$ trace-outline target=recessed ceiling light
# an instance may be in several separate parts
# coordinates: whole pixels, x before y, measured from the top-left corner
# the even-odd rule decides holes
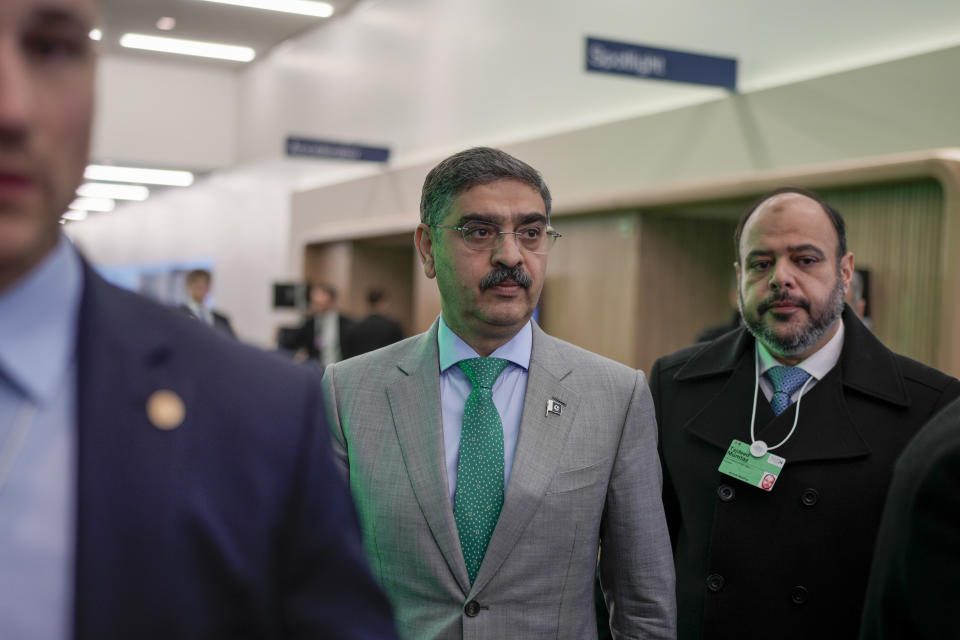
[[[85,198],[81,197],[76,199],[69,205],[69,209],[76,210],[102,212],[111,212],[115,207],[115,203],[112,199],[100,198]]]
[[[82,197],[101,198],[107,198],[117,200],[145,201],[149,196],[149,188],[139,185],[95,183],[85,183],[78,188],[76,194]]]
[[[170,31],[176,27],[176,19],[169,16],[165,16],[158,19],[156,26],[159,30],[166,31]]]
[[[127,33],[123,35],[120,41],[121,46],[144,50],[212,58],[240,62],[251,62],[255,57],[255,52],[252,48],[240,46],[146,35],[142,34]]]
[[[86,219],[88,215],[88,212],[84,210],[72,210],[65,213],[61,216],[62,219],[77,222],[82,221]]]
[[[209,2],[252,8],[325,18],[331,16],[334,12],[334,8],[330,3],[310,0],[202,0]]]
[[[99,28],[95,28],[90,31],[88,35],[91,40],[98,41],[102,40],[102,32]]]
[[[187,171],[151,169],[97,165],[88,165],[83,176],[89,180],[100,180],[104,181],[186,187],[192,185],[194,180],[193,174]]]

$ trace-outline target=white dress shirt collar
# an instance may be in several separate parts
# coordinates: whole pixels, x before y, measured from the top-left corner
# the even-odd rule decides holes
[[[842,319],[839,319],[837,332],[826,344],[813,354],[796,365],[801,368],[817,380],[823,379],[838,362],[843,348],[845,328]],[[769,369],[780,364],[761,342],[756,340],[757,354],[759,361],[759,372],[761,376]]]

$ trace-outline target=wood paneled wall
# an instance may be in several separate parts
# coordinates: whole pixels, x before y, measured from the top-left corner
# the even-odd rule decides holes
[[[548,333],[647,372],[656,358],[691,344],[701,329],[730,319],[729,291],[734,255],[731,237],[739,215],[758,193],[741,198],[652,207],[647,209],[563,215],[553,222],[564,236],[550,254],[541,309],[541,324]],[[943,293],[950,239],[945,237],[944,190],[933,178],[890,183],[847,186],[819,190],[821,194],[841,211],[847,223],[848,248],[855,253],[857,266],[871,270],[870,295],[874,332],[890,349],[950,372],[948,357],[939,346],[943,319]],[[363,293],[372,284],[385,285],[393,294],[396,315],[411,334],[426,330],[440,312],[440,302],[435,282],[425,278],[413,247],[370,238],[313,245],[306,250],[305,277],[330,282],[345,292],[342,308],[359,316],[365,312]]]
[[[546,279],[541,302],[541,325],[548,333],[600,354],[633,365],[636,352],[638,303],[641,290],[638,279],[641,226],[636,212],[566,217],[553,223],[563,236],[549,254]]]
[[[385,246],[358,241],[354,246],[351,268],[349,289],[350,305],[343,308],[356,318],[363,318],[368,312],[367,294],[371,288],[383,289],[388,298],[390,306],[387,314],[399,322],[404,330],[404,335],[410,335],[413,327],[413,272],[409,267],[413,246]]]
[[[655,359],[693,343],[694,337],[705,327],[727,321],[731,315],[729,292],[734,257],[732,234],[740,214],[758,193],[742,199],[653,208],[640,212],[572,215],[559,218],[556,225],[566,234],[550,258],[542,324],[548,332],[629,365],[649,371]],[[848,249],[855,253],[857,266],[871,271],[869,292],[874,333],[893,350],[936,367],[949,369],[938,346],[941,334],[944,251],[944,194],[939,182],[932,178],[902,182],[824,189],[819,192],[841,212],[847,224]],[[622,232],[631,227],[630,240]]]
[[[942,318],[941,294],[944,275],[941,270],[944,246],[944,194],[940,183],[932,179],[899,183],[822,190],[822,195],[841,212],[847,224],[848,249],[854,252],[856,265],[871,271],[870,288],[872,329],[882,342],[895,351],[939,368],[945,366],[938,347]]]
[[[733,311],[729,301],[734,262],[733,241],[734,221],[713,218],[697,219],[681,215],[649,212],[644,215],[641,249],[640,308],[635,329],[638,333],[636,358],[630,364],[649,371],[656,358],[693,344],[697,334],[707,327],[729,321]]]

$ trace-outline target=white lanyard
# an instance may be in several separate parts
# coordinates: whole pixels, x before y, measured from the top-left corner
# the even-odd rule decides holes
[[[14,420],[13,425],[0,451],[0,492],[2,490],[10,473],[26,437],[34,423],[38,407],[28,399],[25,399]]]
[[[801,388],[795,404],[796,404],[795,415],[791,430],[783,440],[774,446],[769,446],[762,440],[756,440],[754,435],[757,403],[759,388],[759,355],[755,353],[755,389],[750,429],[750,434],[751,444],[750,448],[751,454],[755,457],[761,457],[768,452],[778,448],[787,442],[793,434],[798,424],[800,403],[807,385],[815,378],[810,375]]]

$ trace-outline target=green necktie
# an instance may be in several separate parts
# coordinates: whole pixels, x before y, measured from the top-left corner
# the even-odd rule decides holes
[[[500,514],[504,497],[504,445],[501,419],[493,401],[492,386],[509,361],[497,358],[472,358],[457,363],[474,386],[465,403],[459,451],[454,511],[460,541],[471,584],[475,578]]]

